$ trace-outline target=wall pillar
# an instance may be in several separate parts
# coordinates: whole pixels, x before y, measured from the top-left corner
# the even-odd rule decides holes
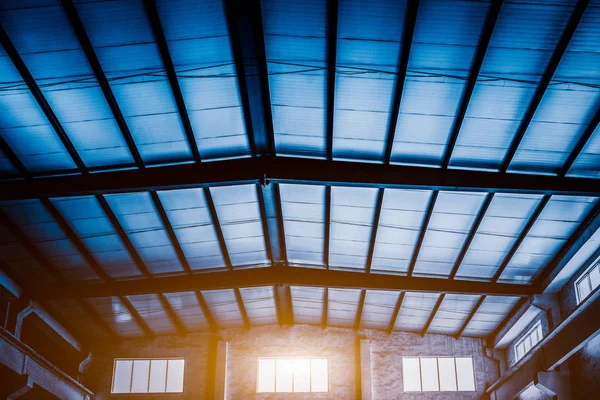
[[[372,395],[371,370],[371,354],[370,341],[365,339],[361,339],[359,343],[360,365],[360,372],[361,390],[362,400],[372,400],[373,396]]]
[[[228,346],[228,342],[224,341],[218,341],[217,346],[215,373],[214,400],[226,400],[227,384],[227,374]]]

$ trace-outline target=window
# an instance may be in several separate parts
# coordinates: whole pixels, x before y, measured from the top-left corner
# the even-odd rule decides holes
[[[258,369],[257,392],[328,392],[328,358],[258,358]]]
[[[590,268],[577,280],[575,285],[576,287],[577,298],[578,304],[587,298],[600,284],[600,261]]]
[[[515,351],[515,356],[517,362],[523,357],[538,343],[542,340],[543,336],[541,324],[541,321],[538,321],[533,328],[528,331],[527,334],[516,343],[514,347]]]
[[[115,359],[113,374],[112,394],[125,393],[179,393],[183,392],[184,369],[185,363],[185,359]]]
[[[403,376],[404,392],[411,392],[450,391],[475,391],[475,378],[474,374],[473,361],[471,357],[403,357]]]

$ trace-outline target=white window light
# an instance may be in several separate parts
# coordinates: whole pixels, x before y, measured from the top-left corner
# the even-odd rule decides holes
[[[403,378],[404,392],[421,392],[440,391],[445,392],[468,391],[476,391],[473,361],[472,357],[403,357]]]
[[[113,394],[135,393],[182,393],[184,376],[185,360],[180,358],[173,358],[169,359],[115,359],[113,372],[112,391]]]
[[[514,345],[515,357],[516,361],[518,361],[522,358],[536,345],[542,340],[543,336],[541,321],[539,321]]]
[[[266,392],[328,392],[328,358],[258,358],[257,393]]]
[[[600,262],[594,264],[584,272],[580,278],[576,280],[575,286],[578,304],[587,298],[600,284]]]

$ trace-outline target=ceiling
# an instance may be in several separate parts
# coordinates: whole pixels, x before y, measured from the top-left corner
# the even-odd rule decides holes
[[[535,289],[599,210],[600,142],[600,1],[302,1],[172,0],[141,1],[2,0],[0,7],[0,175],[0,259],[2,268],[35,296],[45,288],[102,287],[107,297],[79,295],[44,297],[46,307],[85,337],[133,337],[281,323],[296,323],[484,337],[493,333],[519,301],[514,284]],[[280,266],[305,268],[308,281],[181,290],[169,278],[214,274]],[[487,282],[492,290],[430,290],[416,278],[433,280]],[[359,280],[366,275],[404,276],[406,287],[364,287]],[[147,280],[165,289],[128,293],[120,283]],[[310,270],[331,270],[325,283],[310,285]],[[343,282],[333,271],[351,272]]]

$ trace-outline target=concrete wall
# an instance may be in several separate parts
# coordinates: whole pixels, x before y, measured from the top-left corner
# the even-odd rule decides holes
[[[232,400],[245,399],[297,399],[307,397],[300,394],[278,394],[256,393],[257,357],[290,356],[325,356],[329,358],[330,392],[321,394],[311,394],[310,399],[355,399],[360,386],[356,379],[358,342],[360,338],[369,340],[371,349],[372,398],[377,400],[398,399],[481,399],[486,386],[497,379],[499,372],[496,362],[483,356],[482,339],[465,338],[457,339],[441,335],[427,335],[423,338],[417,334],[397,332],[389,336],[381,331],[361,331],[357,334],[350,329],[330,328],[324,331],[320,327],[297,325],[293,327],[266,326],[252,328],[249,332],[237,329],[221,331],[221,338],[229,342],[227,398]],[[114,357],[187,357],[183,395],[155,395],[163,399],[203,399],[209,395],[214,377],[209,367],[214,361],[215,338],[208,334],[197,333],[182,337],[159,337],[151,341],[143,340],[129,340],[96,356],[84,382],[97,394],[96,399],[109,399],[113,362]],[[473,356],[475,365],[477,393],[429,393],[403,394],[402,369],[402,356]],[[136,395],[139,399],[152,397]]]
[[[598,398],[600,391],[600,334],[588,343],[580,350],[572,356],[568,363],[569,365],[572,391],[575,399],[591,399]]]

